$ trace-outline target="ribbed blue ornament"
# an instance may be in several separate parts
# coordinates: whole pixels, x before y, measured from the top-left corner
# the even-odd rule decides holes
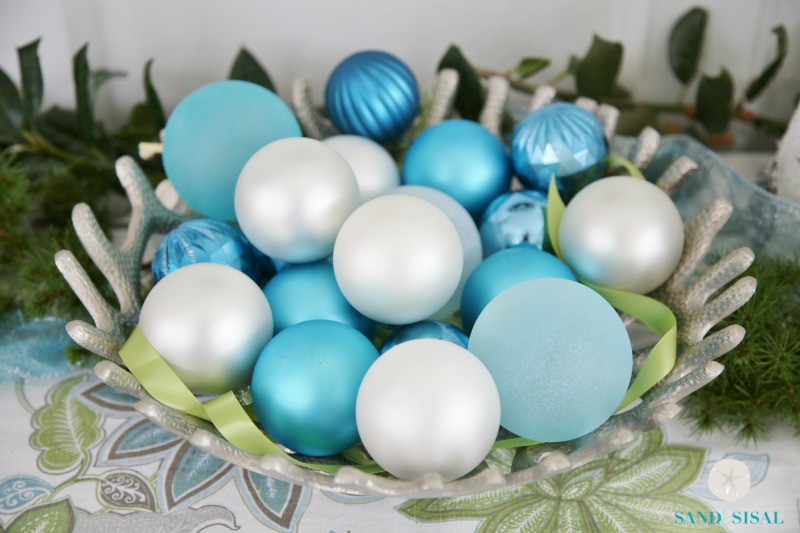
[[[466,349],[468,344],[468,338],[465,333],[455,326],[446,322],[426,320],[404,326],[400,328],[386,339],[380,347],[380,353],[382,354],[399,344],[413,340],[420,339],[434,339],[447,341]]]
[[[364,51],[349,56],[336,67],[328,79],[325,92],[325,104],[328,115],[338,130],[343,133],[363,136],[380,143],[385,143],[398,139],[409,127],[419,111],[420,101],[418,84],[411,70],[393,55],[380,51]]]
[[[152,263],[152,270],[155,281],[158,282],[168,274],[182,267],[198,263],[215,263],[230,266],[242,272],[260,285],[274,270],[269,259],[254,248],[240,230],[224,222],[211,219],[196,219],[183,223],[168,233],[163,239],[156,250]]]
[[[485,257],[502,250],[524,243],[529,243],[540,249],[545,249],[550,245],[546,229],[546,218],[547,198],[545,194],[537,190],[524,189],[503,194],[492,201],[485,211],[480,224],[480,235]]]
[[[583,187],[602,176],[607,166],[608,148],[601,124],[591,113],[573,104],[565,103],[553,103],[530,114],[518,124],[514,131],[511,144],[511,157],[516,175],[527,187],[546,192],[552,176],[555,176],[559,191],[566,201]]]

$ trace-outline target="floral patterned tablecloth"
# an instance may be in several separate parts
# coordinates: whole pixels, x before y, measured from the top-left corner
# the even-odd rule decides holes
[[[755,447],[744,447],[721,435],[697,439],[680,420],[671,421],[666,427],[641,435],[616,453],[578,469],[531,485],[468,497],[413,500],[372,497],[350,497],[314,490],[248,472],[210,456],[152,423],[132,408],[135,399],[104,386],[88,369],[72,369],[64,363],[61,351],[67,342],[62,323],[45,321],[21,326],[0,320],[0,399],[3,415],[0,442],[0,531],[176,532],[273,531],[328,532],[427,531],[465,532],[612,531],[800,531],[800,439],[784,428],[775,427],[771,438]],[[710,493],[707,482],[710,467],[723,458],[737,459],[750,467],[751,491],[738,502],[723,502]],[[491,459],[501,466],[511,460],[509,452],[498,452]]]

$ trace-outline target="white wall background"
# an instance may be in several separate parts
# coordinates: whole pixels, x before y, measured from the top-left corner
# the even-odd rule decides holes
[[[424,87],[430,85],[438,61],[450,43],[457,43],[474,64],[499,70],[513,66],[523,55],[550,57],[552,65],[535,80],[544,80],[565,68],[570,54],[584,54],[594,34],[624,43],[625,51],[620,81],[642,99],[674,102],[681,88],[667,67],[666,48],[670,27],[681,14],[695,5],[704,6],[710,13],[702,70],[715,75],[724,64],[735,78],[737,93],[775,56],[775,39],[770,29],[782,22],[788,29],[791,51],[778,78],[758,102],[757,110],[777,118],[788,119],[795,95],[800,91],[800,4],[799,0],[495,0],[488,2],[457,0],[338,0],[0,0],[0,66],[18,80],[16,47],[42,36],[40,55],[43,63],[46,102],[74,106],[70,58],[87,41],[91,67],[127,70],[128,77],[111,81],[101,90],[99,115],[116,126],[125,110],[144,97],[141,72],[147,59],[154,58],[153,78],[166,109],[171,109],[184,95],[200,85],[224,78],[240,46],[245,46],[266,66],[285,99],[293,77],[306,77],[312,81],[318,100],[331,69],[348,54],[371,47],[393,52],[409,64]]]

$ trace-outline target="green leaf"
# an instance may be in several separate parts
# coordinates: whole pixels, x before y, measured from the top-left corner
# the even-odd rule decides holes
[[[85,376],[79,376],[62,382],[52,389],[45,406],[36,411],[32,420],[35,430],[30,441],[33,448],[41,451],[38,460],[39,467],[47,473],[61,473],[72,469],[88,458],[87,451],[103,438],[100,426],[100,415],[84,405],[70,394],[72,389],[84,382]]]
[[[463,119],[477,120],[482,110],[485,98],[480,77],[461,51],[457,45],[451,45],[439,63],[437,71],[447,68],[456,70],[459,75],[459,82],[458,91],[455,100],[455,108]]]
[[[683,15],[673,26],[669,37],[668,54],[669,63],[673,73],[685,86],[693,79],[697,72],[699,61],[702,51],[707,23],[708,14],[705,9],[695,7]]]
[[[4,122],[9,126],[16,130],[22,125],[24,117],[24,110],[20,96],[16,86],[4,70],[0,69],[0,122]]]
[[[94,116],[92,103],[90,82],[91,74],[87,56],[88,44],[85,44],[73,57],[73,75],[75,87],[76,99],[76,110],[78,122],[78,126],[84,139],[91,144],[94,144],[95,139],[94,122]]]
[[[268,73],[251,53],[245,48],[241,48],[232,66],[228,78],[234,80],[240,80],[252,82],[262,86],[272,91],[275,91],[274,84]]]
[[[583,59],[575,55],[571,55],[569,60],[568,69],[569,73],[576,76],[582,60]]]
[[[151,76],[151,71],[153,59],[150,59],[146,64],[144,74],[144,81],[147,105],[149,106],[157,132],[164,128],[166,121],[165,115],[162,104],[153,84]]]
[[[788,37],[786,29],[782,24],[772,29],[777,38],[777,54],[774,60],[763,70],[761,74],[748,85],[745,96],[745,100],[749,102],[757,98],[775,77],[782,65],[788,52]]]
[[[126,77],[127,73],[124,71],[118,71],[102,69],[99,69],[91,72],[91,89],[90,93],[92,102],[94,105],[99,88],[107,82],[115,78]]]
[[[534,75],[550,65],[550,60],[545,58],[535,57],[525,57],[510,71],[516,75],[521,79],[525,79]]]
[[[79,127],[77,115],[75,111],[61,108],[54,106],[38,116],[35,121],[36,129],[47,139],[58,147],[74,154],[92,158],[92,154]]]
[[[4,533],[55,532],[72,532],[75,526],[75,518],[69,499],[65,499],[54,502],[43,504],[28,509],[19,515],[4,529],[0,526]]]
[[[706,75],[702,75],[698,88],[696,98],[697,118],[709,133],[721,133],[727,131],[730,122],[733,97],[733,80],[727,69],[723,68],[720,74],[713,78]]]
[[[595,99],[599,99],[612,93],[621,64],[623,55],[623,46],[619,43],[606,41],[595,35],[590,49],[577,67],[575,76],[577,90],[580,95]]]
[[[43,97],[43,78],[38,53],[38,48],[40,39],[38,39],[18,49],[18,55],[20,66],[22,93],[23,110],[26,121],[30,124],[37,113],[40,109]]]

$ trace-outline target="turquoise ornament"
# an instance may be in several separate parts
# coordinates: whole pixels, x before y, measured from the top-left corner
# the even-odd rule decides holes
[[[164,131],[163,146],[163,163],[166,174],[184,201],[194,210],[208,217],[221,220],[234,221],[236,217],[234,207],[234,190],[240,172],[249,158],[259,149],[273,141],[288,137],[300,137],[302,133],[299,124],[290,108],[274,93],[258,85],[246,81],[228,80],[206,85],[192,92],[181,101],[169,117]]]
[[[488,368],[497,385],[501,403],[501,426],[522,437],[543,442],[559,442],[574,439],[590,433],[608,419],[618,408],[630,383],[632,368],[631,345],[625,328],[616,311],[597,293],[580,283],[559,279],[536,279],[521,283],[503,292],[489,303],[478,319],[470,337],[469,348]]]
[[[480,235],[485,257],[504,249],[512,247],[522,243],[527,243],[544,250],[550,244],[547,233],[546,218],[547,198],[545,194],[539,191],[526,189],[510,192],[502,195],[493,200],[482,216],[480,227]]]
[[[377,350],[368,339],[351,327],[336,322],[324,320],[312,320],[291,326],[274,337],[261,352],[254,369],[251,386],[254,407],[266,432],[278,442],[292,450],[309,456],[323,456],[342,452],[359,442],[355,411],[358,389],[366,372],[378,356]]]
[[[339,131],[345,134],[353,134],[368,138],[382,144],[396,140],[407,130],[418,113],[420,105],[419,86],[411,70],[395,56],[381,51],[364,51],[352,55],[341,62],[330,75],[325,88],[325,105],[328,116]]]
[[[458,119],[443,122],[427,129],[413,141],[406,154],[402,164],[401,178],[404,185],[418,185],[430,187],[448,194],[464,206],[473,218],[478,219],[492,200],[509,189],[511,176],[510,162],[503,143],[479,123]]]
[[[181,224],[166,235],[159,244],[152,261],[152,272],[156,283],[175,270],[195,263],[215,263],[229,266],[242,272],[259,284],[274,271],[269,259],[254,248],[240,230],[224,222],[211,219],[195,219]]]
[[[539,278],[559,278],[576,281],[574,274],[559,258],[528,244],[521,245],[498,252],[485,259],[471,275],[465,286],[461,306],[461,318],[466,331],[470,331],[484,308],[499,294],[510,287],[524,281]]]
[[[607,165],[608,147],[601,124],[591,113],[573,104],[565,103],[553,103],[530,114],[518,124],[513,133],[510,151],[515,173],[527,187],[546,192],[553,176],[563,198],[567,201],[579,190],[589,183],[603,176]]]
[[[406,342],[417,339],[434,339],[447,341],[466,349],[468,344],[468,338],[465,333],[455,326],[445,322],[429,320],[425,320],[416,323],[401,327],[386,339],[380,347],[380,353],[382,354],[397,345]]]
[[[370,339],[374,337],[375,323],[357,311],[345,298],[336,282],[332,263],[326,260],[320,262],[292,265],[282,270],[265,285],[264,291],[273,313],[274,329],[276,333],[298,323],[315,319],[330,320],[351,326]]]

